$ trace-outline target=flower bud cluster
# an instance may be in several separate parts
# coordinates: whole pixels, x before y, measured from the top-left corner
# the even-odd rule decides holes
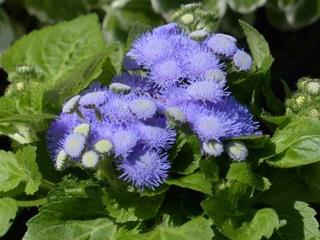
[[[248,153],[244,144],[237,142],[224,147],[223,140],[245,135],[259,134],[257,123],[253,121],[252,116],[248,110],[234,99],[227,90],[227,74],[225,67],[227,63],[232,63],[240,71],[247,71],[251,68],[252,62],[250,55],[238,48],[236,39],[231,36],[220,33],[212,34],[199,42],[194,40],[173,22],[155,29],[142,35],[136,40],[124,59],[123,66],[127,72],[115,77],[108,88],[97,85],[93,85],[86,91],[69,99],[64,105],[60,116],[52,123],[48,133],[48,147],[57,168],[62,169],[71,164],[79,164],[88,168],[95,168],[103,159],[114,158],[120,172],[120,177],[140,189],[157,187],[164,182],[168,175],[170,164],[167,158],[167,151],[175,143],[176,133],[171,127],[173,121],[175,126],[185,125],[189,127],[198,137],[201,142],[203,154],[217,156],[226,151],[231,158],[238,161],[244,160]],[[186,15],[181,16],[184,21],[192,21],[192,16]]]

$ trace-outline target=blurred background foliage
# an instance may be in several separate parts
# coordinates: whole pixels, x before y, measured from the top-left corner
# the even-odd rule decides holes
[[[297,79],[302,76],[320,77],[320,69],[317,62],[320,51],[320,24],[318,20],[320,16],[320,0],[203,0],[204,8],[220,19],[219,31],[232,34],[241,39],[243,37],[241,29],[238,23],[238,19],[242,19],[255,27],[263,34],[270,45],[272,55],[276,60],[273,66],[273,76],[277,79],[284,79],[293,87]],[[130,29],[133,24],[139,21],[151,26],[159,25],[169,21],[173,12],[183,4],[201,1],[183,0],[56,0],[0,0],[0,51],[4,50],[15,40],[24,34],[36,29],[92,12],[97,13],[101,21],[105,39],[110,42],[119,41],[124,47]]]

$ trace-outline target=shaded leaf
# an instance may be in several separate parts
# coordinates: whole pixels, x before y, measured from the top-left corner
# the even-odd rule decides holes
[[[15,199],[9,198],[0,198],[0,213],[1,211],[0,218],[0,237],[4,235],[10,227],[12,223],[12,220],[15,218],[17,210],[18,210]]]

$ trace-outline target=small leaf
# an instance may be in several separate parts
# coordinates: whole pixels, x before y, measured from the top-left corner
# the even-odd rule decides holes
[[[197,191],[210,195],[212,194],[212,186],[210,182],[205,176],[203,173],[197,172],[196,173],[179,178],[175,179],[169,179],[165,182],[170,185],[175,185],[184,188],[190,189],[196,191]]]
[[[26,183],[25,190],[26,194],[34,194],[39,188],[42,176],[38,169],[38,166],[35,160],[36,158],[35,148],[30,146],[26,146],[19,150],[15,155],[10,152],[0,151],[0,191],[6,192],[15,188],[22,182]]]
[[[263,191],[264,191],[270,188],[271,183],[270,182],[267,178],[259,176],[252,171],[251,166],[247,163],[232,163],[226,177],[226,179],[231,180],[235,180],[248,185],[258,190]]]
[[[14,199],[10,198],[0,198],[0,213],[1,211],[0,218],[0,237],[4,235],[10,227],[12,223],[11,221],[15,218],[18,208]]]
[[[252,53],[254,62],[257,67],[260,71],[264,71],[270,68],[271,64],[272,66],[273,58],[270,52],[269,46],[267,42],[263,36],[255,29],[244,21],[239,20],[240,25],[242,28],[247,39],[248,44],[251,52]]]
[[[179,227],[169,227],[161,225],[157,227],[152,231],[144,234],[136,235],[131,235],[126,237],[122,237],[117,240],[192,240],[197,239],[206,240],[210,240],[213,238],[214,234],[212,230],[210,221],[202,217],[196,217],[183,225]]]

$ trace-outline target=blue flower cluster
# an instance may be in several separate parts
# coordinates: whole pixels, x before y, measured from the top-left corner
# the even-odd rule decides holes
[[[80,163],[86,168],[95,168],[100,161],[108,156],[113,156],[121,173],[120,177],[140,189],[157,187],[164,182],[168,175],[170,164],[167,158],[167,152],[174,143],[176,138],[176,132],[171,128],[169,123],[173,121],[177,123],[186,124],[197,134],[202,143],[203,154],[218,156],[224,151],[222,140],[233,137],[258,133],[257,126],[248,110],[231,97],[226,87],[226,80],[227,76],[225,68],[227,62],[232,62],[237,69],[245,71],[250,69],[252,62],[250,55],[237,47],[235,38],[224,34],[214,34],[201,42],[194,41],[175,24],[171,23],[157,28],[150,32],[145,33],[134,42],[132,48],[125,57],[123,65],[127,72],[114,78],[112,83],[106,88],[96,84],[91,86],[87,91],[68,100],[64,105],[61,115],[52,123],[47,135],[48,143],[48,148],[55,162],[57,169],[62,169],[69,163]],[[239,152],[239,145],[225,148],[236,149],[232,152]],[[237,157],[229,156],[237,160],[242,160],[247,156]]]

